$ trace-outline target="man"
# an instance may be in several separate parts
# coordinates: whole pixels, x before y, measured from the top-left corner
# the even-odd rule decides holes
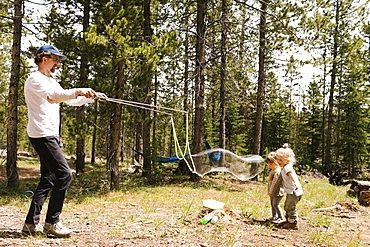
[[[107,95],[96,92],[90,88],[63,89],[50,75],[54,73],[60,61],[65,60],[66,56],[59,53],[58,49],[50,45],[43,45],[35,52],[35,62],[38,66],[38,70],[30,75],[25,84],[24,89],[25,97],[28,110],[28,119],[27,132],[31,143],[40,157],[40,164],[41,178],[33,197],[30,208],[23,227],[22,232],[26,234],[38,234],[44,232],[59,237],[68,237],[72,234],[72,230],[64,226],[59,219],[62,209],[67,190],[70,184],[72,176],[71,170],[62,153],[60,145],[59,128],[60,120],[59,103],[64,102],[71,105],[77,106],[93,102],[95,98],[101,99],[105,99]],[[52,189],[44,226],[40,225],[40,216],[42,208],[47,196]]]

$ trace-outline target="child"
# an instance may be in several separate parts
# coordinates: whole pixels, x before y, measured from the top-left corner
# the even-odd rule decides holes
[[[272,223],[281,223],[283,220],[283,213],[281,208],[279,205],[284,195],[285,194],[283,189],[282,188],[282,178],[280,174],[281,170],[281,169],[275,158],[275,152],[271,152],[268,156],[265,161],[269,167],[270,169],[268,184],[268,194],[270,198],[270,202],[272,211],[272,217],[267,220],[272,221],[274,222]]]
[[[283,148],[277,149],[275,158],[282,168],[281,173],[283,181],[283,187],[286,193],[287,193],[286,200],[284,205],[284,209],[286,213],[286,223],[283,224],[283,228],[288,229],[293,229],[298,230],[298,216],[296,206],[300,200],[303,194],[303,189],[293,168],[293,164],[296,162],[295,157],[293,150],[289,148],[289,144],[284,144]]]

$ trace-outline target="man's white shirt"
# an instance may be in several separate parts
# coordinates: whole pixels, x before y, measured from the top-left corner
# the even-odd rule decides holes
[[[59,108],[59,103],[64,102],[73,106],[78,106],[93,102],[95,100],[81,96],[75,96],[76,89],[64,89],[53,78],[46,76],[37,70],[31,74],[27,80],[24,87],[25,98],[28,109],[28,119],[27,132],[29,137],[33,138],[37,138],[49,136],[59,136],[60,115]]]

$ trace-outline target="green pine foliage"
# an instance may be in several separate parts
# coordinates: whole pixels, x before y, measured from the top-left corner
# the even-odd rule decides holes
[[[365,171],[368,166],[366,159],[368,153],[367,149],[368,141],[368,134],[367,130],[369,123],[368,115],[369,111],[367,105],[369,92],[367,87],[369,78],[365,68],[369,63],[365,55],[366,51],[360,51],[364,40],[360,40],[352,40],[351,45],[346,49],[353,49],[352,56],[348,56],[345,64],[347,73],[343,77],[342,96],[338,107],[340,111],[340,116],[339,120],[340,124],[339,129],[340,134],[338,142],[339,148],[339,159],[340,168],[347,172],[350,176],[354,177],[358,176]]]
[[[261,150],[264,156],[289,142],[296,153],[299,170],[304,171],[318,170],[329,176],[334,172],[346,173],[350,177],[357,177],[370,171],[369,118],[369,41],[369,3],[347,0],[313,1],[303,0],[297,1],[279,0],[267,2],[265,77],[265,92]],[[55,0],[46,5],[48,10],[34,33],[41,32],[39,42],[53,44],[69,57],[59,67],[59,72],[55,76],[64,88],[80,86],[82,52],[87,51],[83,59],[88,65],[88,78],[85,86],[105,93],[110,97],[142,102],[188,111],[189,121],[187,126],[184,113],[176,113],[173,117],[176,131],[181,147],[185,145],[186,126],[192,143],[194,126],[194,100],[196,30],[196,5],[191,1],[150,0],[150,17],[151,37],[145,37],[143,29],[144,21],[143,0],[123,1],[91,0],[90,5],[89,29],[82,33],[83,7],[84,1],[67,0]],[[223,8],[221,1],[209,1],[206,20],[205,85],[205,128],[204,139],[213,147],[218,147],[220,142],[221,101],[220,97],[221,73],[225,71],[226,113],[226,148],[240,155],[250,154],[253,149],[253,137],[256,114],[259,42],[259,3],[252,4],[239,1],[225,1],[227,11],[226,24],[221,22]],[[174,133],[168,116],[151,112],[146,115],[140,110],[131,106],[123,106],[121,114],[120,160],[123,166],[141,160],[130,148],[143,148],[142,126],[150,128],[150,150],[152,156],[174,157]],[[62,105],[63,118],[62,131],[65,143],[63,151],[70,155],[75,153],[77,139],[83,135],[86,140],[86,151],[87,157],[95,149],[97,157],[107,158],[112,129],[114,102],[100,102],[86,107],[84,124],[77,125],[75,108]],[[0,5],[0,54],[2,58],[0,62],[0,116],[6,120],[6,105],[11,61],[10,55],[12,22],[9,18],[11,6],[4,0]],[[26,122],[26,108],[20,98],[19,143],[20,149],[27,149]],[[0,123],[0,150],[5,148],[6,121]],[[310,79],[301,71],[308,64],[317,70]],[[24,61],[22,71],[22,82],[29,75],[28,64]],[[222,32],[226,33],[226,49],[221,50]],[[332,127],[328,133],[329,109],[332,109]],[[323,165],[328,149],[331,160],[329,165]],[[163,167],[155,163],[153,172],[159,174]],[[220,67],[222,54],[226,54],[225,69]],[[330,88],[333,94],[333,102],[329,103]],[[309,53],[303,60],[298,53]],[[117,89],[117,80],[122,80],[122,84]],[[330,133],[331,143],[327,142]],[[37,48],[31,47],[32,52]]]
[[[12,24],[11,17],[12,5],[7,1],[2,1],[0,4],[0,58],[1,56],[0,63],[0,118],[4,120],[0,124],[1,133],[0,136],[0,149],[6,150],[6,131],[7,127],[6,125],[7,121],[5,121],[7,118],[7,98],[9,82],[10,78],[11,58],[11,54],[10,52],[12,44],[11,45],[12,35]]]

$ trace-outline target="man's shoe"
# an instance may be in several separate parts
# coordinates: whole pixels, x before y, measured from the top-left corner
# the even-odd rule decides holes
[[[73,232],[72,230],[64,226],[63,225],[61,222],[55,223],[57,224],[48,223],[46,222],[44,226],[44,231],[45,233],[54,235],[56,237],[66,238],[70,237]]]
[[[40,224],[34,224],[24,223],[22,230],[22,233],[26,235],[42,235],[44,230],[43,226]]]
[[[296,223],[292,223],[288,222],[284,224],[283,227],[285,229],[299,230],[298,229],[298,223],[294,222]]]

